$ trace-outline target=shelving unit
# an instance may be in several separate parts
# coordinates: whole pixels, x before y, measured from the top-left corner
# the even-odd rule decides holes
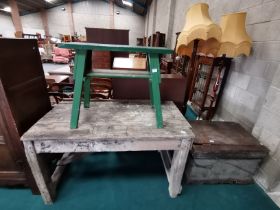
[[[231,60],[230,58],[220,57],[221,58],[216,58],[201,56],[197,56],[196,61],[195,70],[190,91],[190,99],[191,105],[194,110],[197,114],[199,118],[206,120],[210,120],[214,115],[226,82],[227,76],[230,68]]]

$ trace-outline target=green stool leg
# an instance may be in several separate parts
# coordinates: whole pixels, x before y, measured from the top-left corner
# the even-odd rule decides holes
[[[76,64],[77,66],[78,60],[78,54],[76,51],[76,54],[74,58],[74,67],[75,67]],[[76,73],[75,69],[74,69],[73,74],[73,78],[75,81],[76,77]]]
[[[152,77],[150,73],[149,84],[149,90],[150,100],[152,108],[154,108],[153,96],[152,85]],[[150,67],[150,57],[149,55],[147,59],[148,63],[147,61],[147,66],[150,72],[151,72]]]
[[[90,89],[91,91],[90,86],[90,81],[91,81],[90,77],[85,77],[84,84],[84,108],[89,108],[90,106]]]
[[[159,59],[157,54],[150,54],[149,57],[149,61],[150,67],[152,92],[151,93],[152,98],[152,102],[154,106],[156,114],[157,127],[160,128],[164,127],[163,126],[163,123],[161,106],[160,89],[159,90],[160,78],[160,74]]]
[[[149,81],[149,87],[150,99],[152,108],[154,108],[153,92],[152,85],[152,78],[150,78]]]
[[[77,56],[75,60],[76,62],[74,72],[75,70],[75,78],[74,95],[72,107],[71,119],[70,126],[71,129],[74,129],[78,127],[78,123],[80,110],[81,98],[83,82],[84,72],[85,68],[86,54],[88,52],[84,51],[77,51]]]

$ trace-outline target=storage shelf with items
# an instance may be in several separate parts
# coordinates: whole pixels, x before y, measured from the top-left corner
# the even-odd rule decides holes
[[[201,56],[197,56],[196,61],[193,79],[191,84],[189,104],[196,113],[198,117],[205,120],[209,120],[213,118],[215,112],[225,85],[228,73],[230,68],[231,60],[230,58],[220,57],[217,58]]]

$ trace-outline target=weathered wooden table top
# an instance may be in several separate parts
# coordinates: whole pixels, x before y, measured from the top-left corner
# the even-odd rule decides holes
[[[185,119],[173,102],[166,102],[162,105],[164,125],[163,129],[156,128],[155,114],[149,102],[121,101],[96,101],[91,103],[91,107],[86,109],[81,106],[79,129],[70,129],[69,127],[72,104],[65,102],[56,106],[24,134],[21,139],[23,141],[43,141],[47,140],[64,141],[68,140],[75,141],[75,140],[79,141],[83,140],[88,141],[93,140],[119,140],[159,140],[157,141],[165,140],[176,141],[184,139],[185,140],[191,140],[194,136],[191,130],[191,126]]]

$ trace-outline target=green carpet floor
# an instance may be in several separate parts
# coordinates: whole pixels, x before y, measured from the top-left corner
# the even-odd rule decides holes
[[[24,189],[16,189],[0,188],[0,210],[6,210],[79,210],[160,210],[166,209],[169,210],[273,210],[278,208],[262,190],[256,185],[184,185],[182,195],[175,199],[170,198],[168,192],[168,184],[164,172],[160,157],[157,152],[131,152],[129,153],[97,153],[89,155],[82,159],[71,164],[64,176],[61,184],[58,190],[58,196],[54,205],[48,206],[44,205],[40,196],[32,196],[30,190]]]

